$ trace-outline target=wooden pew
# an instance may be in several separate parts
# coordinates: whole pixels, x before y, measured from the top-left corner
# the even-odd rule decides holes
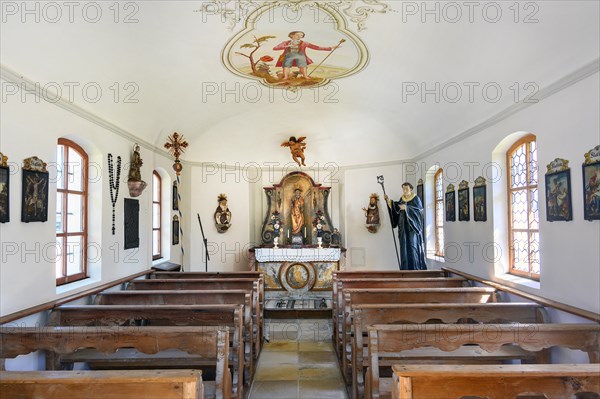
[[[343,302],[339,305],[343,310],[343,314],[339,329],[340,333],[335,338],[336,340],[335,345],[340,356],[344,353],[344,348],[346,344],[350,342],[347,335],[350,331],[352,322],[351,317],[351,306],[361,304],[383,304],[387,303],[392,304],[415,303],[483,303],[495,301],[495,289],[482,287],[463,287],[461,288],[415,288],[379,289],[375,288],[363,289],[346,289],[342,291]]]
[[[466,285],[467,280],[463,278],[432,277],[414,278],[409,277],[401,278],[392,277],[384,278],[375,278],[362,279],[350,278],[339,278],[335,280],[333,286],[335,287],[333,296],[332,305],[334,335],[341,335],[344,306],[344,302],[343,293],[345,289],[372,288],[432,288],[455,287],[462,287]]]
[[[252,305],[252,292],[244,290],[231,290],[227,291],[217,290],[174,290],[170,291],[164,290],[127,290],[123,291],[104,292],[96,295],[94,303],[98,305],[197,305],[220,304],[243,304],[244,339],[246,350],[245,364],[249,371],[250,375],[247,380],[251,380],[255,370],[254,363],[255,353],[253,328]]]
[[[374,271],[333,271],[332,298],[333,330],[333,337],[337,336],[340,332],[340,328],[339,323],[343,309],[338,304],[342,302],[341,293],[341,288],[338,288],[339,280],[343,279],[348,280],[352,279],[361,281],[371,279],[379,279],[418,278],[425,278],[448,277],[448,273],[443,270],[406,270],[386,271],[376,270]],[[335,348],[339,355],[337,345]]]
[[[399,325],[375,325],[368,327],[369,342],[368,347],[368,366],[365,388],[365,397],[375,399],[387,397],[391,394],[391,378],[382,382],[380,378],[380,367],[390,367],[395,364],[404,364],[425,361],[438,363],[457,362],[464,364],[480,364],[492,361],[512,360],[516,359],[535,362],[541,364],[550,363],[548,349],[555,346],[584,351],[588,354],[590,363],[598,363],[600,359],[600,325],[592,324],[411,324]]]
[[[155,279],[133,280],[126,284],[126,290],[246,290],[252,292],[252,308],[254,332],[255,353],[256,359],[259,356],[261,347],[263,319],[262,321],[263,310],[260,293],[261,287],[261,282],[255,278],[208,278],[200,279],[196,278],[190,279]]]
[[[122,370],[118,371],[30,371],[16,372],[0,371],[0,398],[46,398],[77,399],[86,398],[91,399],[106,398],[151,399],[204,399],[201,371],[197,370]]]
[[[545,309],[541,305],[529,303],[447,303],[443,304],[384,304],[352,305],[352,344],[345,347],[346,357],[351,359],[350,365],[345,366],[351,369],[343,371],[352,373],[352,397],[356,398],[364,396],[364,374],[367,345],[366,335],[368,326],[378,324],[398,324],[423,323],[434,321],[445,323],[455,323],[463,321],[473,323],[546,323],[548,319]]]
[[[258,340],[261,349],[262,348],[264,333],[264,323],[262,317],[264,314],[264,304],[265,300],[264,287],[264,280],[263,273],[258,271],[246,271],[224,272],[158,272],[158,271],[147,276],[152,279],[217,279],[240,278],[249,278],[257,280],[259,289],[259,305],[261,318],[259,328],[260,336]]]
[[[360,279],[371,278],[385,278],[389,277],[394,278],[439,277],[448,277],[448,272],[440,269],[436,269],[432,270],[375,270],[353,271],[333,271],[333,278],[356,278]]]
[[[596,364],[549,364],[545,365],[404,365],[393,365],[393,375],[392,398],[397,399],[418,399],[422,398],[435,399],[470,397],[484,397],[490,399],[514,398],[523,393],[534,393],[544,395],[548,398],[572,398],[575,394],[592,392],[600,395],[600,366]]]
[[[133,323],[146,326],[217,326],[228,327],[230,332],[231,346],[230,354],[233,378],[232,385],[234,397],[243,398],[244,374],[249,385],[252,372],[244,362],[243,319],[243,305],[89,305],[85,306],[62,305],[50,311],[47,326],[94,326],[129,325]],[[60,367],[61,360],[58,356],[55,360],[54,370]]]
[[[205,393],[215,392],[209,397],[222,398],[229,398],[232,388],[228,362],[229,356],[229,334],[227,328],[213,327],[124,327],[32,327],[0,328],[0,358],[6,359],[40,350],[63,357],[71,354],[76,361],[98,361],[100,356],[104,362],[114,365],[133,367],[146,366],[160,367],[161,355],[175,349],[186,352],[189,356],[182,358],[180,352],[176,355],[184,366],[194,363],[200,365],[209,363],[215,366],[215,380],[212,385],[205,381]],[[90,354],[90,348],[97,350],[94,354]],[[174,359],[169,359],[171,366]],[[76,357],[79,352],[82,356]]]

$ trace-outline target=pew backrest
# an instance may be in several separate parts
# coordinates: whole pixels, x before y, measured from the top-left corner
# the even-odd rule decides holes
[[[579,350],[587,353],[591,363],[598,363],[600,359],[600,325],[594,324],[403,324],[401,325],[375,325],[368,327],[368,369],[365,395],[374,399],[380,399],[380,388],[379,367],[390,363],[391,359],[397,363],[404,351],[417,350],[408,353],[413,357],[418,357],[418,349],[425,348],[432,348],[445,352],[456,351],[463,347],[471,349],[474,344],[487,353],[496,353],[502,350],[503,345],[508,345],[512,348],[516,347],[534,354],[536,363],[550,363],[548,349],[554,346]],[[472,358],[476,361],[479,355]],[[429,351],[427,357],[432,358]]]
[[[19,355],[26,354],[39,350],[43,350],[56,355],[63,355],[72,354],[83,348],[92,348],[103,353],[114,353],[123,348],[131,348],[146,354],[154,354],[171,349],[177,349],[203,358],[215,364],[215,390],[217,398],[226,398],[230,396],[231,388],[231,377],[229,373],[229,334],[227,328],[201,326],[203,327],[127,327],[120,326],[116,327],[0,327],[0,359],[13,358]]]
[[[101,371],[0,371],[0,396],[4,398],[51,398],[72,399],[108,397],[113,398],[145,399],[150,398],[173,399],[204,399],[204,394],[201,370],[131,370],[112,371]]]
[[[426,398],[437,399],[471,397],[484,397],[490,399],[514,398],[521,394],[535,393],[550,398],[570,398],[579,393],[591,393],[600,394],[600,367],[596,364],[565,364],[525,365],[508,364],[506,365],[396,365],[392,367],[393,373],[392,398],[401,399],[411,399]]]
[[[548,321],[545,309],[541,305],[529,303],[449,303],[444,304],[384,304],[352,305],[352,330],[349,336],[351,344],[344,345],[344,371],[347,377],[352,376],[352,395],[355,399],[364,393],[364,353],[367,341],[365,337],[368,326],[378,324],[401,324],[424,323],[434,321],[445,323],[457,323],[461,321],[475,323],[543,323]]]

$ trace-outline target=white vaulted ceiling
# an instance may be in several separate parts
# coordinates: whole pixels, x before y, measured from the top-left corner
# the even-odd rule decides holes
[[[308,153],[312,162],[335,162],[342,165],[365,164],[411,158],[485,121],[514,104],[515,84],[520,87],[520,100],[537,88],[542,89],[599,58],[599,3],[595,1],[536,1],[535,23],[523,23],[535,8],[521,8],[517,23],[510,3],[502,2],[503,15],[497,23],[486,22],[480,9],[475,10],[473,23],[466,14],[456,24],[449,21],[454,15],[442,14],[438,23],[433,15],[409,15],[403,2],[387,1],[396,12],[371,15],[366,22],[366,29],[359,32],[355,23],[349,22],[347,27],[360,37],[369,50],[369,63],[361,72],[320,88],[316,99],[314,90],[303,90],[295,94],[271,89],[233,74],[222,64],[221,52],[226,44],[243,25],[239,23],[231,32],[218,16],[203,17],[198,11],[204,3],[191,1],[137,1],[136,23],[115,23],[107,4],[103,8],[105,13],[98,23],[87,23],[76,8],[73,23],[66,14],[55,24],[43,17],[38,24],[32,16],[3,12],[0,56],[3,67],[42,85],[54,82],[63,87],[63,96],[68,95],[67,82],[77,82],[72,101],[78,106],[160,148],[167,135],[175,131],[184,134],[190,143],[186,160],[237,163],[276,161],[287,162],[290,154],[278,144],[291,135],[308,137]],[[425,84],[430,90],[438,83],[449,90],[437,101],[432,93],[422,101],[420,94],[403,99],[403,87]],[[99,102],[85,101],[81,88],[89,82],[97,83],[103,92]],[[487,101],[480,90],[487,82],[503,90],[502,96],[498,102]],[[206,95],[206,87],[241,91],[239,100],[233,95]],[[457,86],[462,87],[464,97],[456,102],[451,101]],[[124,96],[132,93],[134,88],[139,89],[133,96],[137,103],[124,103]],[[470,102],[466,82],[478,85]],[[261,91],[260,101],[247,101],[245,94],[255,99],[258,87]],[[121,8],[120,19],[133,9]],[[312,26],[298,26],[309,34]],[[121,96],[115,101],[117,86]],[[434,9],[436,2],[427,2]]]

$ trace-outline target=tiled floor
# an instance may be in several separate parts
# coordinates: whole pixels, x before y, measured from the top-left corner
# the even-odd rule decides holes
[[[331,342],[289,341],[273,341],[265,344],[259,360],[253,384],[248,399],[348,399],[347,394],[336,356]]]

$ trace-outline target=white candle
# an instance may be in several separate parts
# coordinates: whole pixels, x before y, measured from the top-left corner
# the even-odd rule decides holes
[[[304,238],[306,238],[306,227],[304,227]]]
[[[288,229],[287,232],[287,237],[289,240],[290,236],[290,229]]]

